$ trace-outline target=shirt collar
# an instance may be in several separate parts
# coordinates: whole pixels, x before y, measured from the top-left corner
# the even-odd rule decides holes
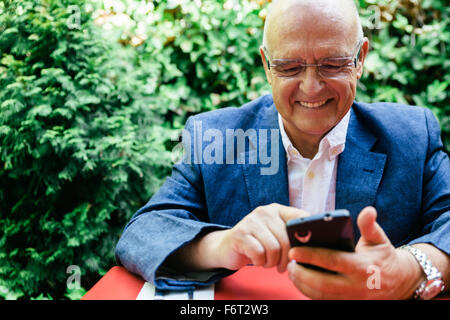
[[[319,150],[314,159],[321,157],[323,153],[327,153],[329,160],[335,159],[338,155],[344,151],[347,132],[350,116],[350,108],[345,116],[341,120],[321,141],[319,145]],[[287,158],[288,162],[294,159],[294,158],[305,159],[298,151],[293,145],[285,130],[283,121],[281,116],[278,112],[278,121],[280,129],[280,133],[282,138],[282,142],[285,150],[287,154]]]

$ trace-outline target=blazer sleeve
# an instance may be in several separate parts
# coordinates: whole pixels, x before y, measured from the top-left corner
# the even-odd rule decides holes
[[[186,273],[181,274],[164,266],[164,262],[169,255],[189,243],[202,233],[215,230],[222,230],[230,227],[221,225],[210,223],[207,210],[200,167],[190,161],[181,161],[174,165],[171,176],[167,178],[160,190],[153,196],[147,204],[136,212],[126,226],[118,242],[115,250],[116,260],[128,270],[139,275],[144,279],[162,290],[192,290],[196,287],[208,285],[233,272],[229,270],[223,269],[208,272]],[[185,129],[192,133],[191,118],[186,123]]]
[[[440,130],[438,122],[430,110],[424,108],[428,134],[428,141],[427,156],[423,174],[422,217],[421,225],[424,226],[417,238],[410,242],[410,244],[419,243],[428,243],[432,244],[444,252],[450,255],[450,163],[448,155],[444,151],[444,147],[440,135]]]

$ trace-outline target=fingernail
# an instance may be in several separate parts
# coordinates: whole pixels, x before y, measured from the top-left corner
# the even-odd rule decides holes
[[[291,260],[288,265],[288,272],[291,273],[295,270],[294,269],[296,262],[295,260]]]
[[[295,278],[294,274],[294,270],[296,262],[295,260],[291,260],[291,262],[289,262],[288,267],[288,276],[292,282]]]

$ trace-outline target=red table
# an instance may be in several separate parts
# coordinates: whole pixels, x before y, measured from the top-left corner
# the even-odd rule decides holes
[[[289,279],[286,272],[282,274],[278,273],[275,267],[268,269],[261,267],[248,266],[243,268],[231,275],[221,280],[215,284],[214,300],[303,300],[309,299],[298,291]],[[145,282],[143,279],[127,271],[125,268],[116,266],[109,270],[84,296],[81,300],[135,300],[143,286]]]
[[[215,284],[214,297],[215,300],[308,300],[310,299],[298,291],[289,279],[286,272],[282,274],[278,273],[276,268],[267,269],[262,267],[246,266],[233,274],[221,280]],[[135,300],[144,285],[145,281],[140,277],[129,272],[125,268],[116,266],[109,270],[84,296],[81,300]],[[434,300],[450,300],[450,293],[436,297]]]

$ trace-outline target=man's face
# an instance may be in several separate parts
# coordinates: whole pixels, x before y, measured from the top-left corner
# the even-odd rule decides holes
[[[308,67],[302,72],[292,77],[281,77],[268,68],[266,57],[262,55],[267,77],[272,87],[272,92],[276,108],[283,118],[286,130],[291,139],[302,139],[307,141],[320,139],[336,125],[344,116],[351,106],[355,97],[357,80],[362,76],[362,65],[368,49],[368,43],[366,39],[362,46],[360,54],[360,62],[354,67],[348,69],[342,76],[329,78],[319,75],[317,67]],[[340,18],[328,19],[320,11],[303,9],[301,10],[289,10],[273,19],[272,27],[268,32],[268,47],[270,59],[301,59],[310,64],[315,64],[325,58],[351,56],[356,53],[358,41],[355,30],[351,30],[353,26]]]

